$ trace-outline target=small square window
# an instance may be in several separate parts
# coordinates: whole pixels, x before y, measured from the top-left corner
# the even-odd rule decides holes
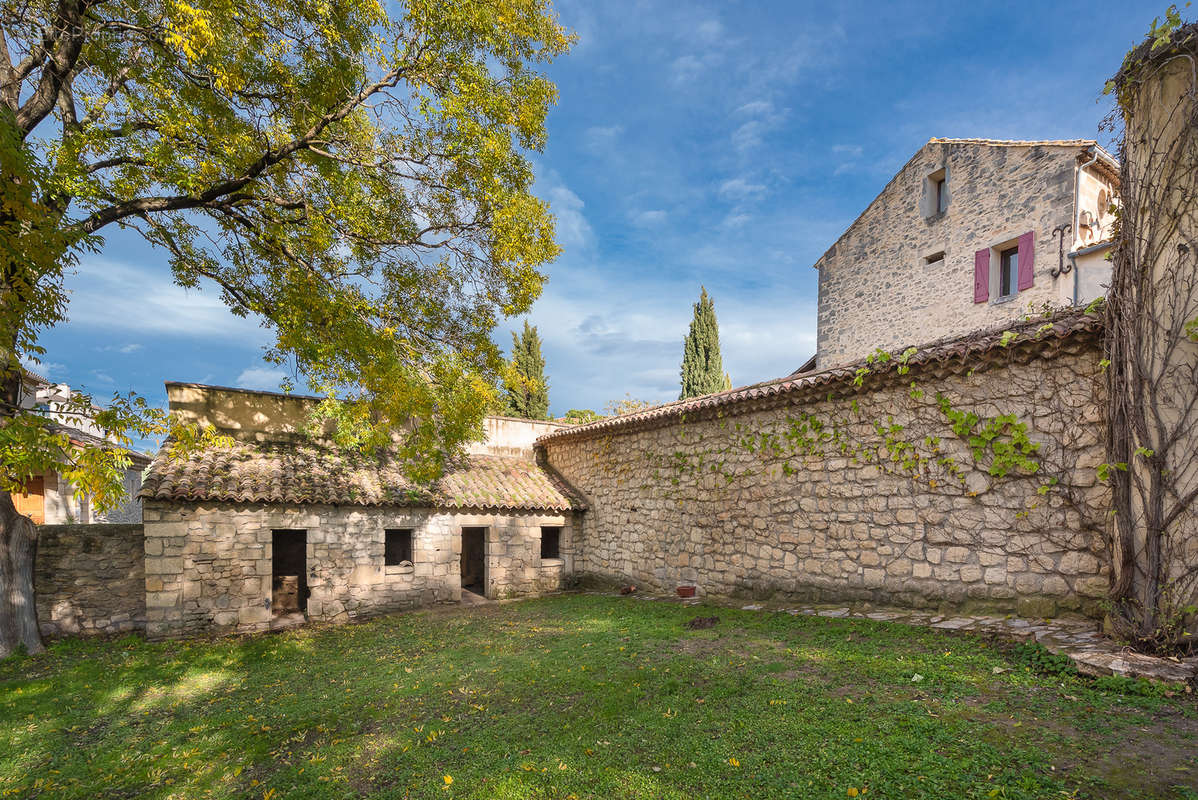
[[[945,257],[945,251],[940,251],[924,257],[926,265],[941,265]]]
[[[1018,258],[1018,246],[1000,251],[999,268],[999,298],[1013,297],[1017,292]]]
[[[413,559],[413,529],[386,529],[385,534],[385,566],[398,566],[406,562],[411,563]]]
[[[561,529],[558,527],[541,527],[541,550],[540,555],[541,559],[560,559],[560,537]]]

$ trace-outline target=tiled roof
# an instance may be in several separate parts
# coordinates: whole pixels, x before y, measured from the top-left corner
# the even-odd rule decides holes
[[[1070,146],[1087,147],[1096,145],[1096,140],[1088,139],[1040,140],[1010,140],[979,138],[951,138],[933,137],[928,143],[967,144],[977,144],[995,146]]]
[[[109,449],[114,449],[118,446],[103,438],[73,427],[48,420],[46,427],[55,434],[66,434],[73,444],[82,447]],[[127,449],[127,454],[134,468],[143,469],[151,463],[151,458],[142,452]]]
[[[585,507],[560,478],[527,459],[473,454],[451,469],[433,485],[416,485],[405,476],[401,462],[387,456],[371,457],[305,441],[261,443],[237,442],[228,447],[210,448],[173,460],[165,447],[156,458],[142,485],[141,498],[163,500],[378,506],[384,505],[454,509],[486,509],[520,511],[565,511]]]
[[[764,406],[822,400],[835,390],[854,392],[870,391],[883,382],[899,379],[893,358],[888,364],[871,366],[860,388],[853,383],[859,369],[868,365],[864,359],[847,365],[810,373],[798,373],[782,378],[728,391],[669,403],[626,415],[610,418],[544,435],[537,443],[585,438],[657,426],[682,417],[724,412],[732,413]],[[1053,315],[923,345],[906,361],[911,370],[936,374],[954,374],[977,368],[1000,358],[1015,357],[1031,358],[1062,345],[1064,340],[1097,335],[1102,329],[1102,314],[1069,309]],[[907,347],[898,347],[891,352],[902,353]],[[1006,335],[1008,331],[1017,335],[1012,338]]]

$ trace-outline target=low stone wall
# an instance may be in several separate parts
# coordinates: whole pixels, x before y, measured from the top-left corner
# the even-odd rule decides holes
[[[799,389],[745,392],[741,401],[650,413],[638,419],[543,438],[546,462],[585,496],[589,505],[577,563],[578,571],[671,593],[678,584],[697,584],[701,593],[823,601],[863,600],[919,607],[952,606],[1046,614],[1064,610],[1094,612],[1107,583],[1100,556],[1107,492],[1095,475],[1103,456],[1097,391],[1101,391],[1098,338],[1087,332],[1059,342],[992,347],[976,359],[952,356],[925,367],[876,375],[867,369],[855,383],[853,371],[795,381]],[[1005,478],[992,475],[996,451],[985,441],[977,458],[969,442],[993,423],[1000,432],[993,441],[1001,445],[1017,441],[1020,424],[1039,449],[1032,454],[1037,472],[1014,468]],[[949,414],[977,414],[973,433],[956,434]]]
[[[327,506],[272,506],[253,504],[145,502],[147,635],[151,638],[171,638],[197,634],[247,632],[269,629],[272,619],[272,531],[301,530],[306,533],[307,617],[312,620],[336,622],[414,607],[461,600],[461,528],[486,527],[486,596],[492,598],[535,594],[556,589],[572,568],[571,521],[568,517],[530,514],[467,514],[421,509]],[[385,530],[413,529],[411,566],[385,566]],[[540,560],[540,526],[562,526],[562,558],[544,563]]]
[[[145,629],[145,594],[143,528],[141,524],[40,525],[35,580],[39,621],[44,636],[112,634]]]

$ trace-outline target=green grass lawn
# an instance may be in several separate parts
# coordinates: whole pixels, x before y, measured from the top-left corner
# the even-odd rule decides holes
[[[1007,644],[892,624],[816,618],[591,596],[571,596],[509,604],[397,615],[363,624],[213,642],[147,644],[139,639],[59,642],[44,656],[0,662],[0,797],[308,798],[378,797],[579,798],[846,798],[1198,798],[1198,710],[1191,695],[1136,694],[1143,685],[1033,673]],[[702,614],[721,618],[714,628],[691,632],[683,623]]]

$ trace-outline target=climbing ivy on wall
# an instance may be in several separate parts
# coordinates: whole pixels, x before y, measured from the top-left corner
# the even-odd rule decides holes
[[[845,459],[848,464],[869,464],[886,474],[911,479],[923,490],[973,498],[1006,481],[1026,481],[1029,486],[1026,508],[1017,515],[1024,519],[1043,505],[1048,495],[1059,495],[1063,505],[1079,508],[1083,505],[1073,492],[1067,464],[1047,463],[1042,446],[1053,437],[1035,433],[1014,410],[983,411],[977,402],[962,405],[946,387],[925,389],[919,380],[909,380],[905,392],[874,393],[865,384],[890,374],[907,377],[918,349],[908,348],[901,352],[876,351],[853,373],[851,393],[830,393],[816,409],[793,411],[762,425],[730,419],[722,414],[700,425],[683,415],[675,429],[676,448],[664,453],[653,447],[641,448],[641,457],[650,467],[644,490],[662,491],[666,496],[684,503],[695,480],[710,478],[716,487],[726,487],[774,471],[789,478],[805,468],[804,459]],[[1047,321],[1038,327],[1007,331],[999,338],[1002,348],[1047,335],[1054,325]],[[877,405],[905,402],[908,407],[879,413]],[[629,477],[634,472],[627,464],[619,469]],[[1090,528],[1099,523],[1091,520],[1082,524]],[[610,456],[610,438],[605,445]]]

